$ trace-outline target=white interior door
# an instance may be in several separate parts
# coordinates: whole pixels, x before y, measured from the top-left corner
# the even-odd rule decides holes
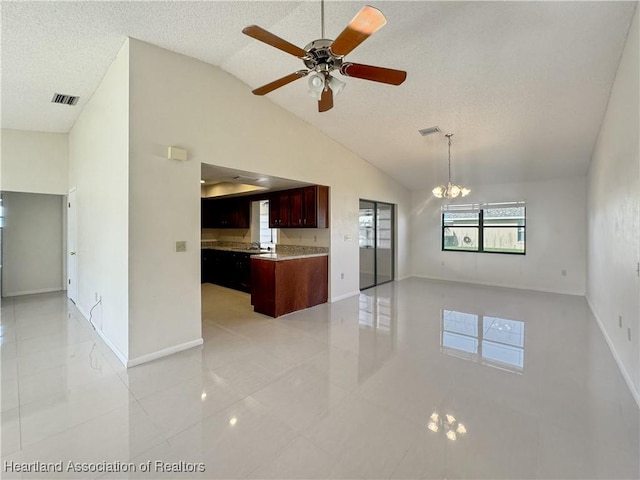
[[[68,193],[67,210],[67,297],[76,304],[78,291],[77,284],[78,261],[77,248],[77,214],[76,189],[74,188]]]

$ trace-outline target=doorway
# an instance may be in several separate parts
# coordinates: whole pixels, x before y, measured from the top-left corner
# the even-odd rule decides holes
[[[360,290],[362,290],[394,280],[394,251],[395,227],[394,204],[361,199],[359,205],[359,241],[360,263]]]
[[[74,188],[69,191],[67,199],[67,288],[67,296],[73,303],[77,303],[78,287],[77,281],[78,275],[77,240],[77,214],[76,189]]]

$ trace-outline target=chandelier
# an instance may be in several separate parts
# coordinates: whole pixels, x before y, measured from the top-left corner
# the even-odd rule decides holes
[[[447,185],[439,185],[432,190],[433,195],[438,198],[455,198],[459,196],[465,197],[470,193],[470,189],[451,183],[451,143],[452,132],[445,135],[448,139],[448,181]]]

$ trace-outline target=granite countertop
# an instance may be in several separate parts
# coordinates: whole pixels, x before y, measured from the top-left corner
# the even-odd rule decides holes
[[[246,253],[250,254],[253,258],[275,261],[314,257],[319,256],[328,256],[328,248],[324,247],[319,247],[277,244],[275,251],[271,250],[259,249],[251,248],[251,244],[245,243],[227,241],[207,240],[202,240],[201,245],[201,249],[209,249],[236,252]]]
[[[234,252],[247,253],[252,255],[274,253],[269,250],[265,249],[259,249],[244,247],[215,246],[202,246],[202,249],[209,249],[213,250]]]
[[[289,253],[291,252],[283,253],[275,252],[273,253],[269,253],[261,254],[253,256],[253,258],[262,260],[277,261],[289,260],[296,259],[316,257],[324,256],[328,256],[328,252],[314,253]]]

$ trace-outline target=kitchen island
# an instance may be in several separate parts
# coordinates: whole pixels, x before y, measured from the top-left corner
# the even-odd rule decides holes
[[[256,312],[275,317],[327,302],[328,296],[328,253],[324,252],[305,253],[278,252],[251,256],[251,302]]]
[[[318,247],[287,245],[277,245],[276,250],[252,248],[251,244],[245,243],[210,240],[202,240],[201,283],[212,283],[251,294],[251,302],[255,311],[274,317],[327,302],[328,296],[328,248]]]

